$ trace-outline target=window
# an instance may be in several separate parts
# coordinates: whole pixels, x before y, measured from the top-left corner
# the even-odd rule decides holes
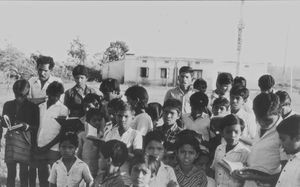
[[[147,63],[147,60],[142,60],[143,63]]]
[[[203,70],[201,70],[197,69],[199,70],[194,70],[193,72],[193,76],[195,79],[202,78],[202,76]]]
[[[167,60],[165,60],[165,63],[169,63],[169,61]]]
[[[149,68],[145,67],[141,67],[140,70],[140,77],[145,78],[147,78],[149,75]]]
[[[161,68],[161,78],[167,78],[168,73],[167,68]]]

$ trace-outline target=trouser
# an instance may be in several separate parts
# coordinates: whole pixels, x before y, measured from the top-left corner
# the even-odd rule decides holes
[[[6,162],[7,168],[7,172],[8,170],[7,177],[7,187],[15,187],[16,171],[16,169],[17,163],[19,163],[20,169],[19,173],[20,183],[21,187],[28,187],[28,164],[22,163],[16,162],[8,162],[7,164]]]

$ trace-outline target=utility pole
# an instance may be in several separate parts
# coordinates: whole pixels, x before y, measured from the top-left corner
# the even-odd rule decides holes
[[[243,20],[243,12],[244,0],[241,0],[240,13],[240,18],[238,26],[238,33],[237,50],[237,61],[236,72],[236,76],[238,76],[240,72],[240,68],[241,64],[240,60],[242,45],[242,32],[245,27]]]

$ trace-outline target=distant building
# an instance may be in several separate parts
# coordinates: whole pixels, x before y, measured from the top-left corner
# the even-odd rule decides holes
[[[111,62],[103,65],[102,68],[102,78],[114,78],[118,80],[122,83],[134,84],[134,83],[150,85],[165,86],[175,86],[177,82],[178,73],[179,69],[183,66],[191,66],[194,70],[194,78],[202,78],[206,80],[208,84],[208,89],[213,89],[215,86],[215,81],[218,73],[223,72],[229,72],[235,75],[236,62],[230,61],[220,62],[216,62],[212,59],[190,58],[183,58],[161,57],[144,56],[140,56],[128,55],[124,60]],[[267,65],[260,63],[258,66],[253,64],[250,65],[242,64],[240,72],[248,80],[248,84],[252,85],[252,79],[256,78],[255,83],[257,88],[257,81],[260,75],[267,72]],[[253,75],[257,75],[256,77]]]

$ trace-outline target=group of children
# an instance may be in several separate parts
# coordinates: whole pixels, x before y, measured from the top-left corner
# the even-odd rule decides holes
[[[21,186],[35,186],[37,173],[40,186],[106,186],[159,187],[252,186],[300,186],[300,171],[297,166],[300,162],[300,117],[291,108],[291,99],[285,91],[274,92],[275,81],[271,75],[263,75],[258,82],[261,92],[251,101],[244,77],[234,77],[229,73],[219,73],[216,83],[216,88],[209,99],[206,93],[207,83],[202,79],[193,80],[193,70],[186,66],[179,69],[179,85],[166,93],[164,103],[148,103],[148,91],[143,87],[138,85],[130,86],[122,96],[118,80],[110,78],[103,80],[100,86],[101,96],[93,89],[86,85],[88,74],[85,66],[79,65],[72,70],[76,85],[65,92],[62,83],[55,81],[50,82],[45,89],[47,97],[42,103],[34,104],[28,98],[32,83],[26,80],[17,80],[13,87],[15,99],[4,104],[2,126],[8,128],[6,135],[5,160],[8,169],[7,186],[15,187],[16,165],[20,164],[20,178]],[[43,72],[50,66],[49,59],[37,64]],[[60,97],[64,94],[64,102]]]

